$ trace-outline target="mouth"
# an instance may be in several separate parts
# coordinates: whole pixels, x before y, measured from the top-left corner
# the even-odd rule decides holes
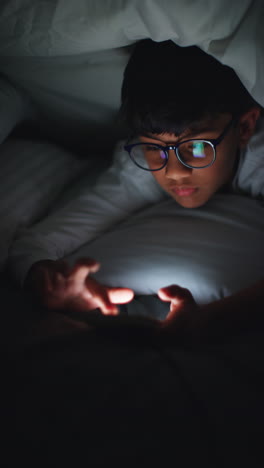
[[[176,194],[177,196],[182,197],[188,197],[192,195],[196,192],[197,192],[198,188],[196,187],[173,187],[172,190],[172,192]]]

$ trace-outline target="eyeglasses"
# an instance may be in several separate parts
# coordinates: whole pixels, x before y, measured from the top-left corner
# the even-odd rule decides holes
[[[174,150],[177,159],[186,167],[194,169],[202,169],[210,166],[216,161],[216,147],[224,138],[235,122],[233,118],[224,129],[220,136],[216,139],[205,140],[203,139],[191,139],[180,142],[175,145],[163,146],[158,144],[148,143],[138,143],[126,145],[123,147],[128,153],[133,162],[141,169],[149,171],[157,171],[163,169],[167,164],[169,157],[168,150]]]

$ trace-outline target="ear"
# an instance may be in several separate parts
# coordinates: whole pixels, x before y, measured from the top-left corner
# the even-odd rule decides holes
[[[240,148],[241,148],[247,145],[250,139],[254,133],[256,125],[256,123],[260,115],[260,108],[256,106],[257,107],[253,107],[245,113],[240,117],[238,125],[239,135],[239,144]]]

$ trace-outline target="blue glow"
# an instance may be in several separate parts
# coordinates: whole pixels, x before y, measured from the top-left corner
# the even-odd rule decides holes
[[[196,157],[201,158],[205,157],[204,144],[203,142],[194,142],[193,145],[193,156]]]

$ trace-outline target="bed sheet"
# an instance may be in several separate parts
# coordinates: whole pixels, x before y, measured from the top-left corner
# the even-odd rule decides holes
[[[236,3],[225,0],[210,2],[210,9],[206,0],[197,2],[181,0],[166,0],[161,3],[156,0],[124,0],[120,1],[108,0],[101,2],[89,2],[78,0],[73,3],[68,0],[45,0],[38,2],[31,0],[8,0],[0,3],[0,24],[1,34],[0,53],[1,59],[0,72],[31,99],[38,111],[35,118],[46,131],[60,140],[77,142],[91,140],[93,136],[97,143],[108,145],[122,136],[123,129],[116,126],[114,120],[120,104],[120,88],[123,72],[130,53],[129,47],[140,39],[149,38],[158,41],[171,39],[181,46],[197,45],[214,56],[222,62],[233,67],[248,90],[259,103],[263,105],[264,60],[263,53],[264,34],[262,24],[264,4],[261,0],[242,0]],[[105,139],[100,138],[101,132],[105,132]]]

